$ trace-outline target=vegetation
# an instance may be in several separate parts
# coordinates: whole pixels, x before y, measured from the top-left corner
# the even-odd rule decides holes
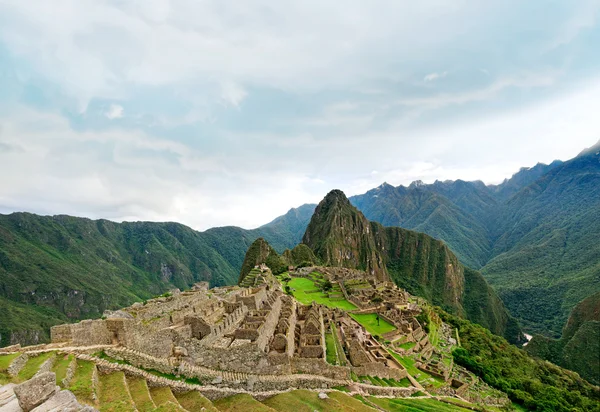
[[[534,336],[525,348],[529,354],[549,361],[577,372],[584,378],[596,385],[600,385],[600,291],[582,301],[574,308],[564,329],[561,339],[557,340],[539,335]]]
[[[531,168],[524,168],[508,180],[497,186],[486,186],[480,182],[448,181],[395,187],[386,184],[349,200],[369,218],[386,226],[398,226],[424,233],[444,241],[463,263],[472,268],[479,269],[497,291],[510,312],[528,331],[558,338],[570,311],[578,302],[600,290],[600,244],[596,239],[600,229],[600,220],[597,216],[600,205],[600,165],[598,161],[600,144],[565,163],[557,161],[549,165],[539,164]],[[476,311],[477,299],[473,299],[475,305],[466,311]]]
[[[319,287],[315,283],[315,281],[307,278],[293,278],[288,284],[293,291],[294,296],[300,303],[308,305],[314,302],[328,306],[333,308],[337,307],[346,310],[352,310],[356,309],[356,306],[344,299],[338,300],[331,299],[322,293]]]
[[[465,367],[479,376],[489,385],[506,393],[516,403],[534,411],[595,411],[599,408],[600,392],[576,374],[565,370],[548,362],[532,359],[526,352],[511,345],[504,339],[479,326],[439,310],[442,319],[458,329],[462,346],[453,350],[453,356],[456,363]]]
[[[444,243],[425,234],[396,227],[384,227],[380,224],[368,221],[349,201],[341,191],[335,190],[329,193],[317,207],[302,241],[312,248],[318,258],[326,265],[348,267],[367,271],[384,280],[389,275],[396,284],[413,294],[424,297],[430,301],[457,315],[467,318],[488,328],[495,333],[505,336],[512,342],[521,342],[523,338],[517,322],[508,313],[499,297],[491,288],[480,273],[465,268]]]
[[[11,380],[8,374],[8,369],[13,360],[19,356],[20,356],[20,353],[16,353],[14,354],[0,355],[0,385],[6,384]]]
[[[298,243],[315,206],[306,205],[290,211],[285,215],[258,229],[246,230],[234,227],[214,228],[201,233],[178,223],[129,222],[122,223],[65,216],[40,216],[28,213],[16,213],[0,216],[0,335],[0,347],[15,342],[23,344],[35,344],[48,341],[50,326],[76,320],[100,317],[104,309],[116,309],[157,296],[173,288],[187,288],[197,281],[209,280],[212,286],[235,284],[245,255],[252,241],[264,235],[279,252]]]
[[[56,355],[55,352],[47,352],[29,358],[26,363],[17,375],[17,379],[19,382],[23,382],[32,378],[37,372],[42,364],[47,360]]]
[[[83,402],[89,405],[94,405],[94,400],[95,396],[93,390],[92,381],[92,377],[95,366],[94,362],[84,361],[78,359],[75,373],[68,389],[75,395],[80,402]]]
[[[100,412],[116,412],[137,411],[130,396],[127,389],[125,377],[123,372],[115,372],[99,376],[99,392]]]
[[[189,411],[217,411],[217,410],[208,399],[203,396],[197,391],[192,391],[184,393],[176,393],[175,396],[182,407]]]
[[[152,411],[155,406],[150,395],[146,380],[141,378],[127,377],[127,383],[129,391],[137,409],[141,412]]]
[[[446,403],[433,399],[408,399],[402,398],[392,399],[369,397],[369,401],[386,410],[394,411],[413,412],[465,412],[469,410],[456,405]]]
[[[288,411],[292,410],[300,412],[311,412],[315,411],[332,412],[345,411],[368,412],[373,412],[372,408],[367,407],[359,401],[351,397],[340,392],[332,392],[328,393],[328,398],[324,399],[319,399],[318,392],[303,390],[296,390],[291,392],[280,394],[265,400],[263,404],[277,411]]]
[[[377,314],[350,314],[350,316],[363,326],[367,331],[373,335],[382,335],[388,332],[390,332],[396,329],[394,326],[378,316]]]
[[[213,403],[218,410],[224,412],[239,412],[246,411],[267,412],[271,412],[274,410],[257,401],[249,395],[245,394],[240,394],[218,400]]]
[[[62,381],[66,376],[68,368],[74,357],[73,355],[60,355],[55,361],[52,370],[56,375],[56,380],[58,385],[62,387],[63,386]]]
[[[176,404],[178,403],[171,390],[167,385],[163,387],[154,387],[150,389],[150,393],[152,398],[154,402],[157,406],[170,402]]]

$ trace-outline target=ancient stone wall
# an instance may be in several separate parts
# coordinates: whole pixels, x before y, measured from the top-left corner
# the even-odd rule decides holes
[[[396,369],[387,367],[382,363],[376,362],[372,362],[363,365],[359,367],[353,367],[352,370],[359,376],[376,376],[382,378],[401,380],[407,376],[407,371],[403,369]]]
[[[244,305],[240,305],[235,311],[230,314],[226,315],[221,322],[216,325],[211,326],[211,333],[202,339],[202,344],[207,346],[212,344],[220,338],[226,333],[233,331],[239,323],[243,320],[245,316],[249,309]]]
[[[330,365],[323,359],[301,358],[295,357],[291,359],[292,369],[295,373],[304,373],[318,375],[333,379],[344,380],[350,380],[350,368],[346,367]]]
[[[72,341],[71,325],[67,324],[52,326],[50,330],[51,334],[51,343],[57,343],[68,342]]]
[[[73,344],[79,346],[103,345],[112,344],[112,334],[110,333],[104,320],[85,320],[71,325],[72,341]]]

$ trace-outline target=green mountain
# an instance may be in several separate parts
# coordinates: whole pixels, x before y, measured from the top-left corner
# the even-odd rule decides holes
[[[396,227],[385,227],[378,223],[369,221],[349,201],[341,191],[334,190],[318,205],[303,238],[303,242],[312,249],[324,265],[351,268],[363,270],[383,281],[390,279],[413,294],[421,296],[450,312],[482,325],[514,342],[518,342],[523,338],[518,324],[507,312],[501,300],[488,285],[480,273],[464,267],[444,243],[425,234]]]
[[[558,340],[539,335],[535,335],[524,349],[530,354],[536,356],[577,372],[588,381],[596,385],[600,385],[600,291],[582,301],[573,309],[563,330],[562,338]]]
[[[187,288],[197,281],[208,280],[212,286],[235,284],[246,252],[256,238],[265,237],[281,252],[296,245],[294,228],[305,227],[304,221],[309,219],[314,207],[302,206],[266,225],[254,230],[246,230],[235,227],[214,228],[201,233],[178,223],[127,222],[122,223],[65,216],[42,216],[26,213],[0,215],[0,320],[0,347],[15,343],[32,344],[48,340],[49,326],[79,319],[99,317],[105,309],[114,309],[158,295],[172,288]]]
[[[510,179],[499,185],[487,186],[481,182],[445,181],[427,185],[417,181],[408,187],[384,184],[362,195],[351,197],[350,201],[364,213],[366,217],[387,226],[397,226],[422,232],[444,241],[465,265],[478,269],[498,292],[509,310],[529,331],[557,337],[571,310],[577,303],[600,289],[600,245],[595,239],[600,231],[600,221],[597,217],[600,206],[600,142],[567,162],[556,161],[548,165],[539,164],[531,168],[523,168]]]

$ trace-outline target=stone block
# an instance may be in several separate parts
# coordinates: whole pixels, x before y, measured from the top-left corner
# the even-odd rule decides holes
[[[49,399],[57,392],[56,379],[56,375],[52,372],[47,372],[38,375],[23,383],[13,388],[21,407],[25,412],[29,412]]]

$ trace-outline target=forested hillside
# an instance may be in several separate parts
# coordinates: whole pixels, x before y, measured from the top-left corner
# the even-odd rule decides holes
[[[600,232],[600,143],[567,162],[556,161],[548,165],[539,164],[531,168],[524,168],[500,185],[485,186],[482,182],[448,181],[426,184],[416,182],[407,187],[384,184],[362,195],[351,197],[350,201],[370,219],[388,226],[398,226],[426,233],[445,242],[466,266],[480,270],[500,295],[510,311],[529,331],[558,337],[571,309],[581,300],[600,290],[600,244],[595,240]]]
[[[174,287],[187,288],[197,281],[206,280],[213,286],[236,283],[246,250],[257,237],[264,236],[281,251],[293,247],[294,234],[290,231],[312,213],[313,208],[304,206],[290,211],[270,224],[254,230],[246,230],[235,227],[214,228],[204,232],[199,232],[178,223],[128,222],[122,223],[65,216],[40,216],[27,213],[0,215],[0,320],[0,347],[17,342],[29,344],[47,340],[50,325],[84,318],[99,317],[105,309],[121,307],[158,295]]]
[[[364,270],[383,281],[390,279],[413,294],[424,297],[448,311],[484,326],[513,342],[521,341],[522,335],[517,322],[509,315],[497,294],[493,291],[479,272],[464,267],[444,243],[425,234],[396,227],[385,227],[378,223],[368,221],[363,214],[353,206],[341,191],[335,190],[328,194],[317,207],[302,240],[325,265],[351,268]]]

